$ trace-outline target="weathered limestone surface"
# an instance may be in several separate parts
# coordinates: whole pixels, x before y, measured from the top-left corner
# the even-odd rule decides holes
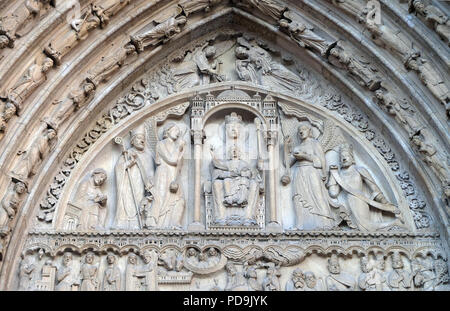
[[[5,290],[109,291],[126,290],[255,290],[259,291],[376,290],[449,290],[450,172],[448,117],[450,112],[448,70],[448,9],[425,0],[393,3],[357,0],[285,1],[221,0],[168,1],[120,0],[73,2],[19,0],[0,8],[0,217],[0,289]],[[394,24],[394,20],[411,21],[413,13],[416,28]],[[420,38],[431,33],[424,44]]]

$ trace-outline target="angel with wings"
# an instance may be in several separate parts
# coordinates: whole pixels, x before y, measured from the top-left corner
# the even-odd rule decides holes
[[[287,166],[294,165],[293,184],[293,198],[297,219],[296,223],[298,229],[306,230],[325,229],[332,229],[335,225],[335,220],[330,208],[329,197],[328,192],[325,186],[325,182],[327,175],[325,154],[321,144],[317,139],[313,137],[311,125],[308,121],[298,126],[298,135],[301,141],[299,145],[293,148],[292,152],[289,156]],[[292,139],[287,137],[287,144],[292,143]]]
[[[144,227],[149,228],[162,228],[181,229],[185,206],[185,202],[183,190],[180,183],[181,171],[186,144],[185,140],[182,138],[184,135],[177,124],[173,122],[168,122],[163,128],[162,135],[162,139],[158,138],[156,132],[156,120],[151,120],[146,123],[147,133],[150,146],[154,155],[154,159],[156,168],[152,184],[147,189],[148,194],[145,199],[141,202],[140,211],[144,217]]]
[[[282,184],[287,185],[292,181],[292,197],[297,218],[296,223],[297,228],[303,230],[332,229],[344,219],[351,228],[355,227],[350,220],[349,211],[334,198],[330,197],[327,187],[328,174],[328,167],[325,154],[345,142],[341,132],[331,120],[318,120],[298,110],[294,111],[291,107],[280,105],[286,116],[296,116],[281,118],[281,127],[284,138],[284,161],[286,169],[281,179]],[[340,220],[335,217],[335,213],[339,214]]]

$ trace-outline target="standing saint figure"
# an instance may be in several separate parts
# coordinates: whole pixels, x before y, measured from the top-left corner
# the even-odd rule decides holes
[[[138,291],[142,290],[141,287],[141,282],[140,278],[136,277],[136,273],[138,269],[137,265],[137,261],[138,259],[136,254],[132,253],[130,253],[128,257],[126,269],[125,280],[125,290],[128,291]]]
[[[162,140],[158,141],[156,145],[155,159],[156,169],[154,177],[154,183],[150,189],[153,201],[151,205],[144,205],[147,210],[143,211],[146,216],[145,222],[147,227],[168,228],[181,229],[185,206],[185,201],[182,187],[180,183],[180,178],[184,152],[185,152],[185,142],[181,137],[181,132],[179,127],[174,123],[170,122],[164,127]]]
[[[73,268],[73,258],[71,252],[65,252],[62,259],[62,265],[57,269],[56,278],[57,282],[55,290],[59,291],[74,291],[78,290],[79,286],[79,279],[75,272]]]
[[[398,251],[394,251],[391,257],[392,261],[392,268],[391,272],[387,275],[387,282],[392,290],[401,291],[410,290],[412,286],[413,277],[412,273],[406,270],[400,253]]]
[[[345,198],[347,207],[350,211],[359,229],[363,231],[375,231],[388,228],[395,225],[402,226],[400,212],[396,206],[388,202],[381,190],[377,185],[368,170],[362,167],[356,166],[352,150],[349,145],[343,145],[340,150],[341,171],[337,173],[337,167],[331,165],[331,176],[328,185],[330,194],[334,199],[338,196],[342,188],[346,194]],[[390,220],[383,219],[382,212],[389,213],[400,218]]]
[[[85,257],[84,264],[81,265],[80,272],[81,286],[80,291],[97,291],[99,283],[97,279],[98,265],[94,263],[94,252],[88,252]]]
[[[140,224],[138,211],[140,203],[144,197],[145,193],[145,188],[150,188],[150,183],[149,174],[154,171],[151,166],[151,156],[146,152],[145,139],[144,134],[132,132],[131,145],[130,149],[124,150],[115,167],[116,183],[117,188],[116,215],[116,228],[121,229],[139,229]]]
[[[103,286],[103,290],[106,291],[119,291],[121,286],[121,274],[120,270],[117,266],[116,262],[116,258],[114,255],[110,254],[106,258],[108,266],[105,271],[104,275]]]
[[[275,267],[269,267],[267,270],[266,275],[263,280],[262,285],[263,291],[280,291],[280,283],[279,278],[281,274],[280,274],[279,270]]]
[[[354,277],[350,274],[342,271],[339,262],[337,254],[332,254],[328,261],[328,269],[330,273],[326,278],[325,282],[328,291],[350,291],[355,290],[356,284]]]
[[[83,209],[80,219],[80,230],[89,230],[104,229],[105,221],[106,216],[105,209],[107,201],[107,197],[101,189],[102,186],[106,180],[107,176],[106,171],[102,169],[95,169],[91,174],[90,178],[82,183],[79,188],[76,195],[77,206]]]
[[[301,141],[300,145],[294,148],[291,160],[295,164],[296,168],[294,171],[293,186],[293,198],[296,211],[297,221],[297,228],[302,230],[331,229],[336,224],[331,212],[328,193],[325,187],[326,171],[326,164],[325,155],[319,141],[312,136],[312,130],[310,124],[302,124],[297,131]]]
[[[16,166],[13,171],[13,175],[20,177],[17,179],[26,179],[36,174],[38,167],[47,156],[51,150],[52,144],[57,135],[57,133],[54,129],[45,127],[42,131],[39,136],[36,137],[34,141],[30,147],[27,151],[23,153],[23,156]]]

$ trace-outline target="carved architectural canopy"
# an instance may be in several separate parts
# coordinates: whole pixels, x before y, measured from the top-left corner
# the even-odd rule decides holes
[[[447,3],[430,0],[317,0],[313,1],[253,0],[106,0],[98,1],[0,0],[0,237],[0,290],[114,291],[195,290],[315,291],[320,290],[449,290],[450,171],[448,119],[450,115],[449,71],[450,8]]]

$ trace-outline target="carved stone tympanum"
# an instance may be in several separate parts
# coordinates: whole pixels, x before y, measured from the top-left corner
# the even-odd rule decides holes
[[[447,226],[450,174],[443,106],[450,109],[447,70],[448,19],[443,4],[423,0],[397,1],[328,0],[324,1],[245,0],[141,1],[117,0],[73,1],[15,0],[0,4],[0,48],[15,45],[15,49],[0,49],[0,175],[0,290],[114,291],[203,290],[250,291],[408,291],[449,290]]]

